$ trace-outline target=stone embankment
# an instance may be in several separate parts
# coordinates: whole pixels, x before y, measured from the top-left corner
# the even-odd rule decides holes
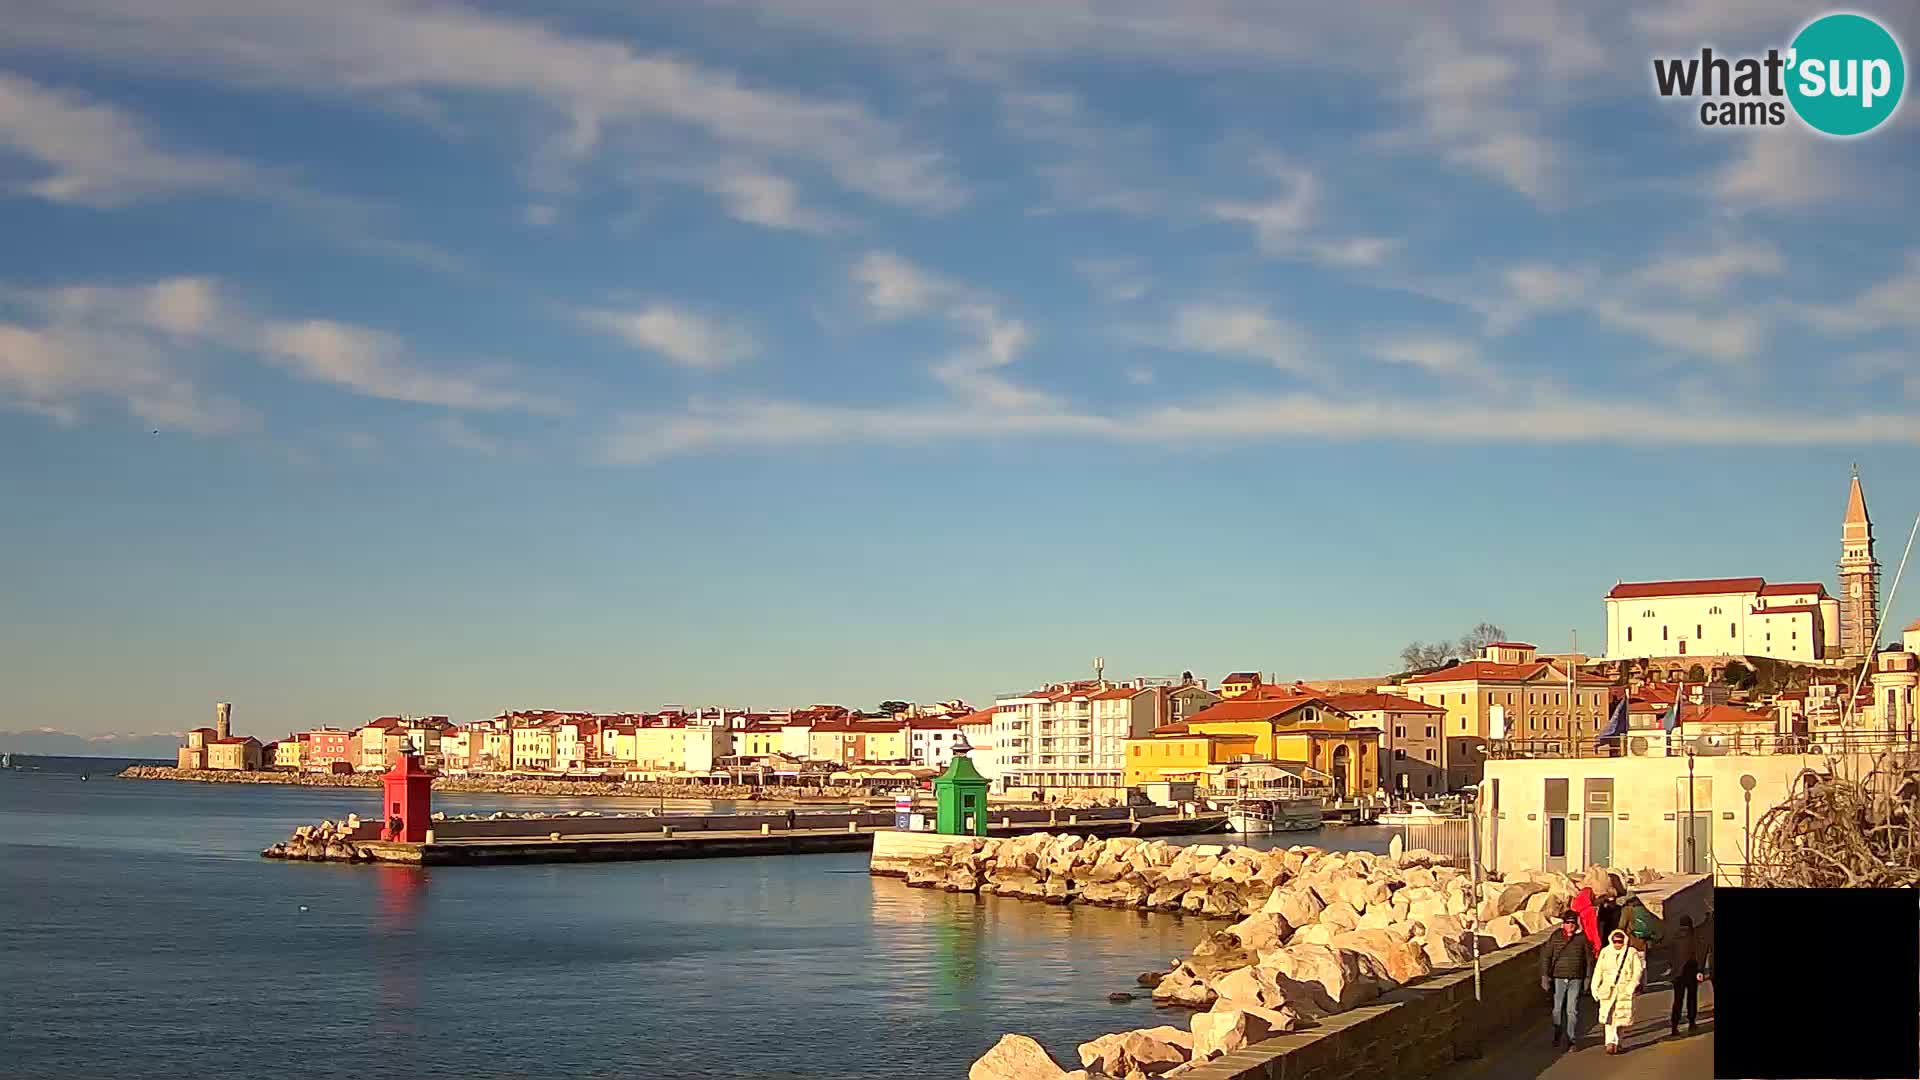
[[[589,797],[627,797],[782,802],[856,802],[867,794],[864,788],[847,786],[762,788],[748,785],[679,783],[646,781],[574,781],[482,776],[437,776],[432,783],[434,792]],[[162,766],[130,766],[117,775],[128,779],[345,788],[378,788],[383,780],[379,773],[332,774],[274,770],[242,771],[216,770],[187,770]]]
[[[1268,851],[1218,845],[1176,846],[1163,841],[1036,834],[1009,838],[969,838],[910,862],[903,871],[909,885],[1046,901],[1178,912],[1236,922],[1207,935],[1188,956],[1139,978],[1159,1005],[1196,1010],[1185,1026],[1165,1025],[1104,1036],[1079,1046],[1081,1071],[1067,1073],[1026,1035],[1008,1035],[972,1066],[969,1080],[1042,1080],[1179,1075],[1230,1051],[1306,1027],[1438,971],[1469,964],[1475,951],[1490,953],[1550,927],[1571,902],[1581,882],[1559,872],[1515,875],[1474,885],[1466,873],[1419,849],[1383,855],[1302,847]],[[1646,882],[1658,875],[1617,871],[1623,881]]]
[[[317,861],[358,862],[375,862],[375,856],[361,841],[373,839],[374,830],[364,825],[356,815],[350,815],[342,822],[324,820],[318,824],[298,826],[286,842],[273,844],[260,853],[267,858]]]

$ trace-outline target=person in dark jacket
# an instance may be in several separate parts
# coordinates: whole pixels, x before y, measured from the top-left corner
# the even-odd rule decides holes
[[[1551,934],[1541,950],[1542,966],[1541,975],[1542,989],[1552,992],[1553,1046],[1574,1045],[1579,1034],[1578,1009],[1580,998],[1589,977],[1591,957],[1578,913],[1569,910],[1563,914],[1560,927]]]
[[[1697,1033],[1697,986],[1708,979],[1711,971],[1712,943],[1710,924],[1695,928],[1689,915],[1680,915],[1670,946],[1673,973],[1670,1035],[1678,1036],[1684,996],[1689,1035]]]

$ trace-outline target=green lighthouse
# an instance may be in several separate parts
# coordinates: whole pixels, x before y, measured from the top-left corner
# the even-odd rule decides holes
[[[953,747],[954,756],[947,771],[934,780],[936,811],[936,833],[958,835],[970,833],[983,836],[987,835],[987,780],[978,773],[967,754],[971,748],[962,734]]]

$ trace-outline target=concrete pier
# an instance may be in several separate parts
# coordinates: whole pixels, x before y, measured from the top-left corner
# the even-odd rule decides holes
[[[873,850],[876,836],[911,838],[936,834],[904,833],[891,829],[892,815],[853,814],[845,815],[804,815],[801,828],[786,829],[784,819],[710,817],[700,820],[707,828],[687,829],[663,819],[576,818],[568,819],[510,819],[436,823],[430,842],[409,844],[377,840],[377,826],[363,826],[369,835],[353,837],[350,844],[376,862],[422,865],[491,865],[784,855]],[[1132,820],[1122,815],[1078,823],[1073,831],[1092,836],[1135,835],[1145,837],[1186,835],[1225,831],[1226,819],[1222,814],[1189,818],[1169,814]],[[993,819],[989,835],[1005,836],[1056,830],[1044,812],[1031,820]],[[713,828],[738,821],[738,828]]]

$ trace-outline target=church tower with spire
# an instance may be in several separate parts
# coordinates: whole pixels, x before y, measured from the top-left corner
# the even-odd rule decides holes
[[[1875,557],[1873,532],[1856,464],[1853,472],[1843,526],[1843,552],[1838,564],[1840,587],[1840,652],[1847,658],[1864,658],[1873,654],[1879,615],[1879,584],[1880,566]]]

